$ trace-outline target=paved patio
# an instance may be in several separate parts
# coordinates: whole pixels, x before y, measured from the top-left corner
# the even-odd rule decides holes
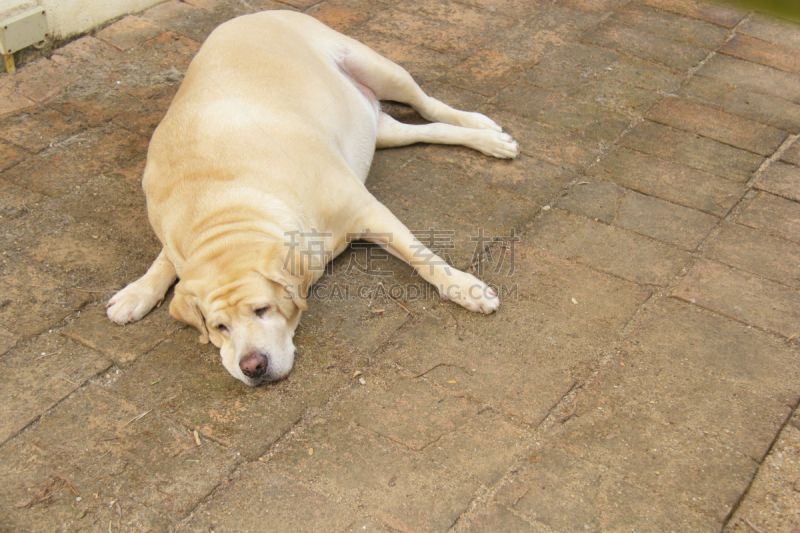
[[[798,532],[800,518],[800,168],[800,26],[732,7],[689,0],[466,0],[459,2],[364,0],[171,0],[68,44],[0,79],[0,498],[0,531],[469,532],[675,531]],[[378,152],[367,186],[408,225],[461,269],[470,269],[498,287],[504,299],[498,313],[479,317],[433,297],[407,267],[362,246],[342,255],[316,289],[296,336],[299,355],[289,380],[252,390],[227,375],[212,347],[199,345],[196,331],[173,320],[163,305],[134,326],[116,327],[103,316],[107,297],[144,272],[160,248],[148,224],[140,181],[148,142],[202,41],[216,25],[239,14],[272,8],[299,9],[362,41],[406,67],[429,93],[453,106],[488,113],[520,142],[521,156],[502,162],[459,147],[421,145]],[[396,103],[386,109],[405,121],[420,118]]]

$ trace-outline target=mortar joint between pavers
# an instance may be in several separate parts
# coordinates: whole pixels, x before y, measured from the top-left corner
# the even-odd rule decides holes
[[[38,423],[45,416],[67,400],[91,385],[90,380],[100,373],[107,371],[107,368],[90,377],[72,391],[65,395],[57,401],[46,410],[40,413],[27,424],[19,429],[18,431],[10,435],[7,439],[0,441],[0,447],[4,446],[8,442],[16,438]]]
[[[758,465],[754,471],[749,481],[746,489],[742,491],[738,498],[730,508],[726,516],[723,521],[721,529],[723,531],[727,529],[729,522],[749,493],[754,483],[759,472],[767,459],[771,454],[773,448],[785,429],[797,412],[797,406],[795,406],[792,412],[788,415],[775,435],[767,450],[763,455],[761,461],[757,461],[748,456],[754,462]]]
[[[775,151],[772,155],[764,159],[759,168],[754,171],[750,178],[744,185],[749,189],[754,188],[756,183],[761,176],[770,166],[781,158],[783,154],[800,136],[800,134],[795,134],[793,135],[789,135],[779,147]]]

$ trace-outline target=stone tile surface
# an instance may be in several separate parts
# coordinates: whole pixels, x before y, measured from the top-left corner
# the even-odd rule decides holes
[[[612,181],[622,187],[720,217],[725,216],[741,199],[747,189],[745,185],[670,161],[625,148],[621,148],[609,154],[590,170],[590,175]]]
[[[620,227],[634,231],[687,250],[694,250],[706,237],[719,221],[716,217],[694,210],[647,196],[631,192],[622,199],[615,222]],[[658,217],[658,223],[653,219]]]
[[[163,33],[163,29],[140,18],[129,15],[111,25],[106,27],[96,34],[97,38],[109,43],[122,51],[125,51]]]
[[[598,141],[613,142],[627,127],[631,121],[624,115],[553,92],[526,85],[512,86],[500,93],[493,101],[505,110],[537,121],[559,126]]]
[[[150,9],[142,14],[142,19],[156,26],[174,31],[179,34],[196,41],[202,42],[222,20],[218,20],[209,11],[175,0],[169,0]]]
[[[634,127],[621,141],[623,146],[700,170],[739,182],[746,182],[763,162],[763,157],[705,137],[699,137],[690,133],[665,126],[649,121],[645,121]]]
[[[476,517],[470,521],[469,531],[477,533],[485,533],[497,531],[517,531],[521,533],[530,533],[544,531],[543,526],[537,526],[526,521],[515,514],[508,509],[499,505],[492,505],[482,512]]]
[[[512,475],[513,483],[506,484],[497,495],[498,502],[510,506],[532,523],[545,525],[548,531],[595,531],[616,528],[623,530],[638,529],[646,530],[650,520],[655,520],[660,526],[697,531],[709,530],[711,521],[686,506],[669,504],[654,491],[630,481],[625,476],[611,471],[602,465],[583,460],[558,447],[536,450],[516,473]],[[615,444],[621,444],[622,439],[618,438]]]
[[[737,221],[744,225],[759,229],[795,242],[800,242],[800,204],[787,199],[764,192],[758,192],[745,206]]]
[[[723,314],[777,333],[789,338],[800,336],[800,292],[761,278],[709,261],[698,261],[675,289],[674,295],[683,299]]]
[[[746,11],[740,8],[738,9],[732,6],[724,5],[713,3],[699,2],[695,0],[680,0],[676,1],[662,0],[645,0],[641,3],[657,8],[705,21],[727,28],[732,28],[744,18]]]
[[[73,187],[78,187],[96,176],[114,168],[145,151],[147,144],[146,138],[111,125],[95,129],[88,129],[60,143],[54,145],[5,172],[4,178],[26,188],[40,191],[49,196],[61,196]]]
[[[773,44],[745,35],[737,35],[720,47],[720,52],[731,56],[761,64],[794,74],[800,74],[800,51],[785,47],[777,44]]]
[[[680,95],[689,100],[753,120],[776,127],[795,134],[800,132],[800,105],[777,96],[758,92],[744,88],[738,88],[738,82],[732,79],[730,83],[714,79],[698,76],[693,78],[679,91]]]
[[[589,219],[555,209],[549,212],[535,223],[527,242],[543,248],[567,259],[591,266],[637,283],[667,286],[689,261],[689,256],[687,252],[660,243],[626,230],[593,221]]]
[[[158,344],[177,331],[183,329],[185,325],[171,318],[167,311],[170,301],[166,301],[162,306],[150,313],[139,322],[123,327],[113,324],[107,319],[103,308],[96,308],[83,314],[61,331],[63,335],[93,348],[113,360],[119,367],[126,367],[143,353],[149,352]]]
[[[756,462],[735,452],[720,448],[719,444],[682,427],[658,422],[645,414],[635,416],[607,413],[605,409],[597,409],[590,414],[575,418],[563,426],[563,436],[552,440],[565,447],[569,455],[587,462],[592,466],[580,468],[576,477],[588,474],[592,476],[582,482],[599,484],[603,466],[618,474],[609,478],[625,476],[625,483],[632,485],[628,490],[634,493],[665,493],[661,502],[652,505],[650,511],[664,516],[658,521],[679,524],[686,520],[686,530],[709,530],[709,521],[721,525],[750,481],[757,468]],[[582,489],[588,496],[592,493],[620,492],[617,487],[603,489],[601,485],[593,490]],[[623,499],[628,506],[635,508],[640,500],[628,496]],[[639,514],[632,510],[622,510],[626,519],[631,520]],[[663,491],[664,486],[677,487],[669,492]],[[683,448],[691,449],[691,453],[682,453]],[[658,501],[657,496],[644,501]],[[570,460],[569,456],[561,460]]]
[[[564,168],[571,171],[582,171],[591,164],[600,152],[600,143],[582,134],[573,132],[558,126],[526,119],[522,116],[504,111],[489,109],[487,113],[495,118],[498,123],[504,124],[504,130],[516,138],[524,140],[519,150],[522,154],[534,157]]]
[[[784,427],[773,446],[774,453],[770,454],[764,462],[748,492],[723,530],[725,533],[746,531],[754,526],[765,530],[778,531],[790,531],[800,523],[800,513],[798,507],[797,479],[800,478],[797,443],[800,439],[800,423],[796,414]]]
[[[769,42],[800,50],[800,40],[796,33],[796,24],[760,13],[754,13],[739,25],[737,32]]]
[[[800,96],[791,89],[798,81],[798,75],[736,58],[722,54],[710,58],[698,71],[696,75],[711,78],[729,85],[736,86],[748,91],[775,96],[796,103],[800,103]]]
[[[457,398],[434,390],[427,384],[411,380],[400,380],[388,390],[382,391],[374,388],[364,389],[362,394],[359,388],[337,408],[343,416],[351,419],[361,426],[382,436],[400,443],[413,450],[422,450],[445,435],[454,431],[476,415],[478,407],[464,398]]]
[[[755,531],[794,531],[800,521],[797,485],[800,274],[800,142],[800,26],[730,4],[703,0],[468,0],[449,2],[367,0],[168,0],[55,47],[19,58],[16,76],[0,73],[0,458],[0,531],[305,531],[358,532]],[[450,263],[492,284],[502,303],[493,315],[476,315],[441,298],[407,266],[372,245],[357,244],[337,258],[314,288],[294,340],[298,353],[293,373],[282,382],[251,389],[227,375],[213,346],[198,344],[198,332],[168,316],[168,301],[135,324],[120,327],[107,321],[103,307],[112,293],[143,274],[161,247],[150,227],[141,183],[149,138],[166,112],[202,42],[220,22],[263,9],[293,9],[314,16],[407,68],[428,94],[454,107],[488,114],[520,143],[518,159],[499,161],[462,147],[420,144],[378,151],[365,187]],[[418,113],[403,103],[384,103],[381,109],[402,122],[425,123]]]
[[[7,82],[6,84],[0,86],[0,115],[16,111],[32,105],[34,102],[30,99],[12,89]]]
[[[610,182],[582,181],[571,188],[556,204],[560,208],[600,221],[626,229],[690,251],[698,247],[720,220],[716,217],[653,197],[634,192]]]
[[[581,36],[584,41],[617,50],[640,58],[657,62],[677,70],[685,70],[698,63],[707,55],[707,51],[694,46],[682,43],[616,22],[611,21],[595,27]]]
[[[21,345],[4,354],[2,360],[2,381],[0,381],[0,396],[5,399],[4,414],[0,430],[0,442],[4,442],[40,417],[98,373],[110,367],[112,363],[109,359],[98,353],[78,344],[58,337],[58,333],[50,333],[39,337],[34,343]]]
[[[666,10],[644,4],[629,3],[614,11],[612,18],[624,24],[635,26],[658,35],[694,46],[714,51],[726,42],[727,30],[712,23],[679,15]]]
[[[706,241],[703,248],[703,254],[715,260],[795,288],[800,288],[800,278],[797,271],[797,266],[800,262],[800,244],[776,237],[748,227],[736,224],[725,224],[721,230]]]
[[[699,377],[682,376],[689,382],[701,383],[705,377],[712,377],[725,386],[743,389],[764,399],[770,399],[790,407],[796,406],[800,394],[782,378],[787,375],[793,376],[799,371],[795,364],[797,355],[791,346],[778,337],[702,309],[695,305],[671,298],[646,310],[641,321],[628,337],[621,359],[614,362],[620,372],[640,373],[645,377],[647,366],[637,370],[635,361],[626,361],[626,352],[637,356],[641,350],[662,354],[657,359],[662,365],[685,365],[686,369],[670,369],[677,375],[699,372]],[[651,396],[645,406],[652,400],[662,408],[669,406],[645,388],[636,394]],[[709,393],[704,396],[704,401],[723,401]],[[649,378],[656,382],[660,376],[654,372]],[[695,416],[704,414],[699,409]]]
[[[795,165],[800,165],[800,143],[795,141],[783,152],[781,156],[781,160],[791,163]]]
[[[756,187],[760,189],[796,202],[800,202],[800,170],[797,166],[784,164],[780,162],[776,162],[769,166],[762,174],[757,181]]]
[[[62,114],[46,107],[30,107],[18,113],[12,113],[0,117],[0,137],[7,142],[33,153],[37,153],[57,142],[83,130],[86,126],[85,122],[79,119],[72,121]]]
[[[4,169],[12,167],[29,156],[28,152],[15,146],[5,143],[0,143],[0,168]]]
[[[675,98],[667,98],[647,115],[648,119],[662,124],[692,132],[702,136],[711,138],[732,146],[762,155],[768,156],[775,152],[787,137],[787,133],[765,125],[721,112],[687,101]]]
[[[226,490],[222,492],[199,511],[188,524],[189,530],[202,531],[236,532],[249,530],[257,523],[260,530],[266,532],[291,531],[301,533],[313,533],[319,531],[343,531],[353,520],[353,513],[348,507],[338,504],[334,501],[305,487],[296,480],[278,473],[273,466],[254,463],[246,466],[236,473],[230,480],[226,480]]]
[[[298,421],[303,412],[310,406],[317,406],[326,401],[329,394],[346,379],[345,372],[338,371],[335,359],[343,350],[334,346],[328,347],[316,343],[307,363],[304,351],[300,351],[296,364],[299,372],[276,387],[248,388],[240,382],[233,380],[222,367],[216,347],[197,344],[197,331],[188,327],[144,355],[113,385],[114,390],[139,405],[153,406],[166,411],[186,425],[250,459],[258,458],[285,432]],[[290,391],[290,401],[280,401]],[[214,399],[207,401],[212,390]],[[254,432],[260,436],[256,439],[251,438]]]
[[[142,410],[111,393],[90,385],[56,407],[35,427],[0,450],[3,478],[15,480],[2,488],[5,506],[14,505],[11,517],[18,527],[54,529],[66,525],[80,529],[103,529],[116,522],[131,528],[153,527],[164,528],[168,515],[173,520],[188,513],[197,499],[205,495],[225,478],[241,460],[229,450],[208,440],[197,445],[191,431],[152,411]],[[36,494],[55,479],[70,483],[49,498],[50,504],[42,504]],[[25,505],[35,501],[29,510]]]
[[[50,98],[77,79],[80,76],[63,65],[45,58],[40,58],[32,63],[28,68],[20,70],[10,82],[10,87],[27,98],[36,102],[41,102]]]
[[[352,504],[358,502],[371,508],[373,514],[391,528],[398,530],[429,531],[446,530],[466,508],[477,485],[474,481],[466,479],[419,454],[412,453],[400,445],[353,424],[336,419],[324,419],[284,446],[270,460],[282,474],[292,473],[308,484],[312,479],[317,490],[336,495],[345,502]]]

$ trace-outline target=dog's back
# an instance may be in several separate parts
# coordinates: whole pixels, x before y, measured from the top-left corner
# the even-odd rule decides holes
[[[183,82],[166,115],[152,137],[143,181],[151,222],[161,240],[168,234],[183,234],[202,217],[214,211],[221,191],[233,189],[248,191],[236,197],[244,209],[247,204],[267,201],[258,193],[308,211],[311,216],[316,206],[330,204],[330,198],[316,198],[321,191],[337,189],[324,183],[332,173],[338,180],[340,172],[354,173],[363,183],[374,153],[378,107],[358,87],[342,68],[346,61],[351,40],[309,17],[289,11],[273,11],[238,17],[220,26],[210,35],[188,69]],[[168,218],[174,228],[163,228],[164,218]],[[229,193],[222,204],[229,210]]]

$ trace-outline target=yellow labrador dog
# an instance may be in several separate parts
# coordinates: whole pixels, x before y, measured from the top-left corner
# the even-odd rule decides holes
[[[485,115],[456,110],[425,94],[404,69],[356,41],[334,31],[309,16],[289,11],[273,11],[238,17],[220,26],[208,38],[188,68],[183,83],[150,142],[143,180],[150,222],[164,247],[146,274],[110,298],[107,317],[120,324],[139,320],[163,299],[168,288],[179,278],[169,313],[200,330],[200,342],[219,346],[224,367],[236,378],[250,386],[287,377],[297,354],[292,339],[302,311],[307,310],[306,291],[323,273],[323,266],[343,251],[353,236],[376,243],[413,266],[423,279],[435,286],[443,299],[450,299],[472,311],[490,314],[500,306],[496,293],[472,275],[454,269],[425,247],[364,185],[375,149],[422,142],[464,145],[498,158],[513,158],[518,154],[517,143]],[[408,103],[432,124],[410,125],[399,123],[380,110],[379,99]],[[316,265],[307,252],[313,245],[325,251]]]

